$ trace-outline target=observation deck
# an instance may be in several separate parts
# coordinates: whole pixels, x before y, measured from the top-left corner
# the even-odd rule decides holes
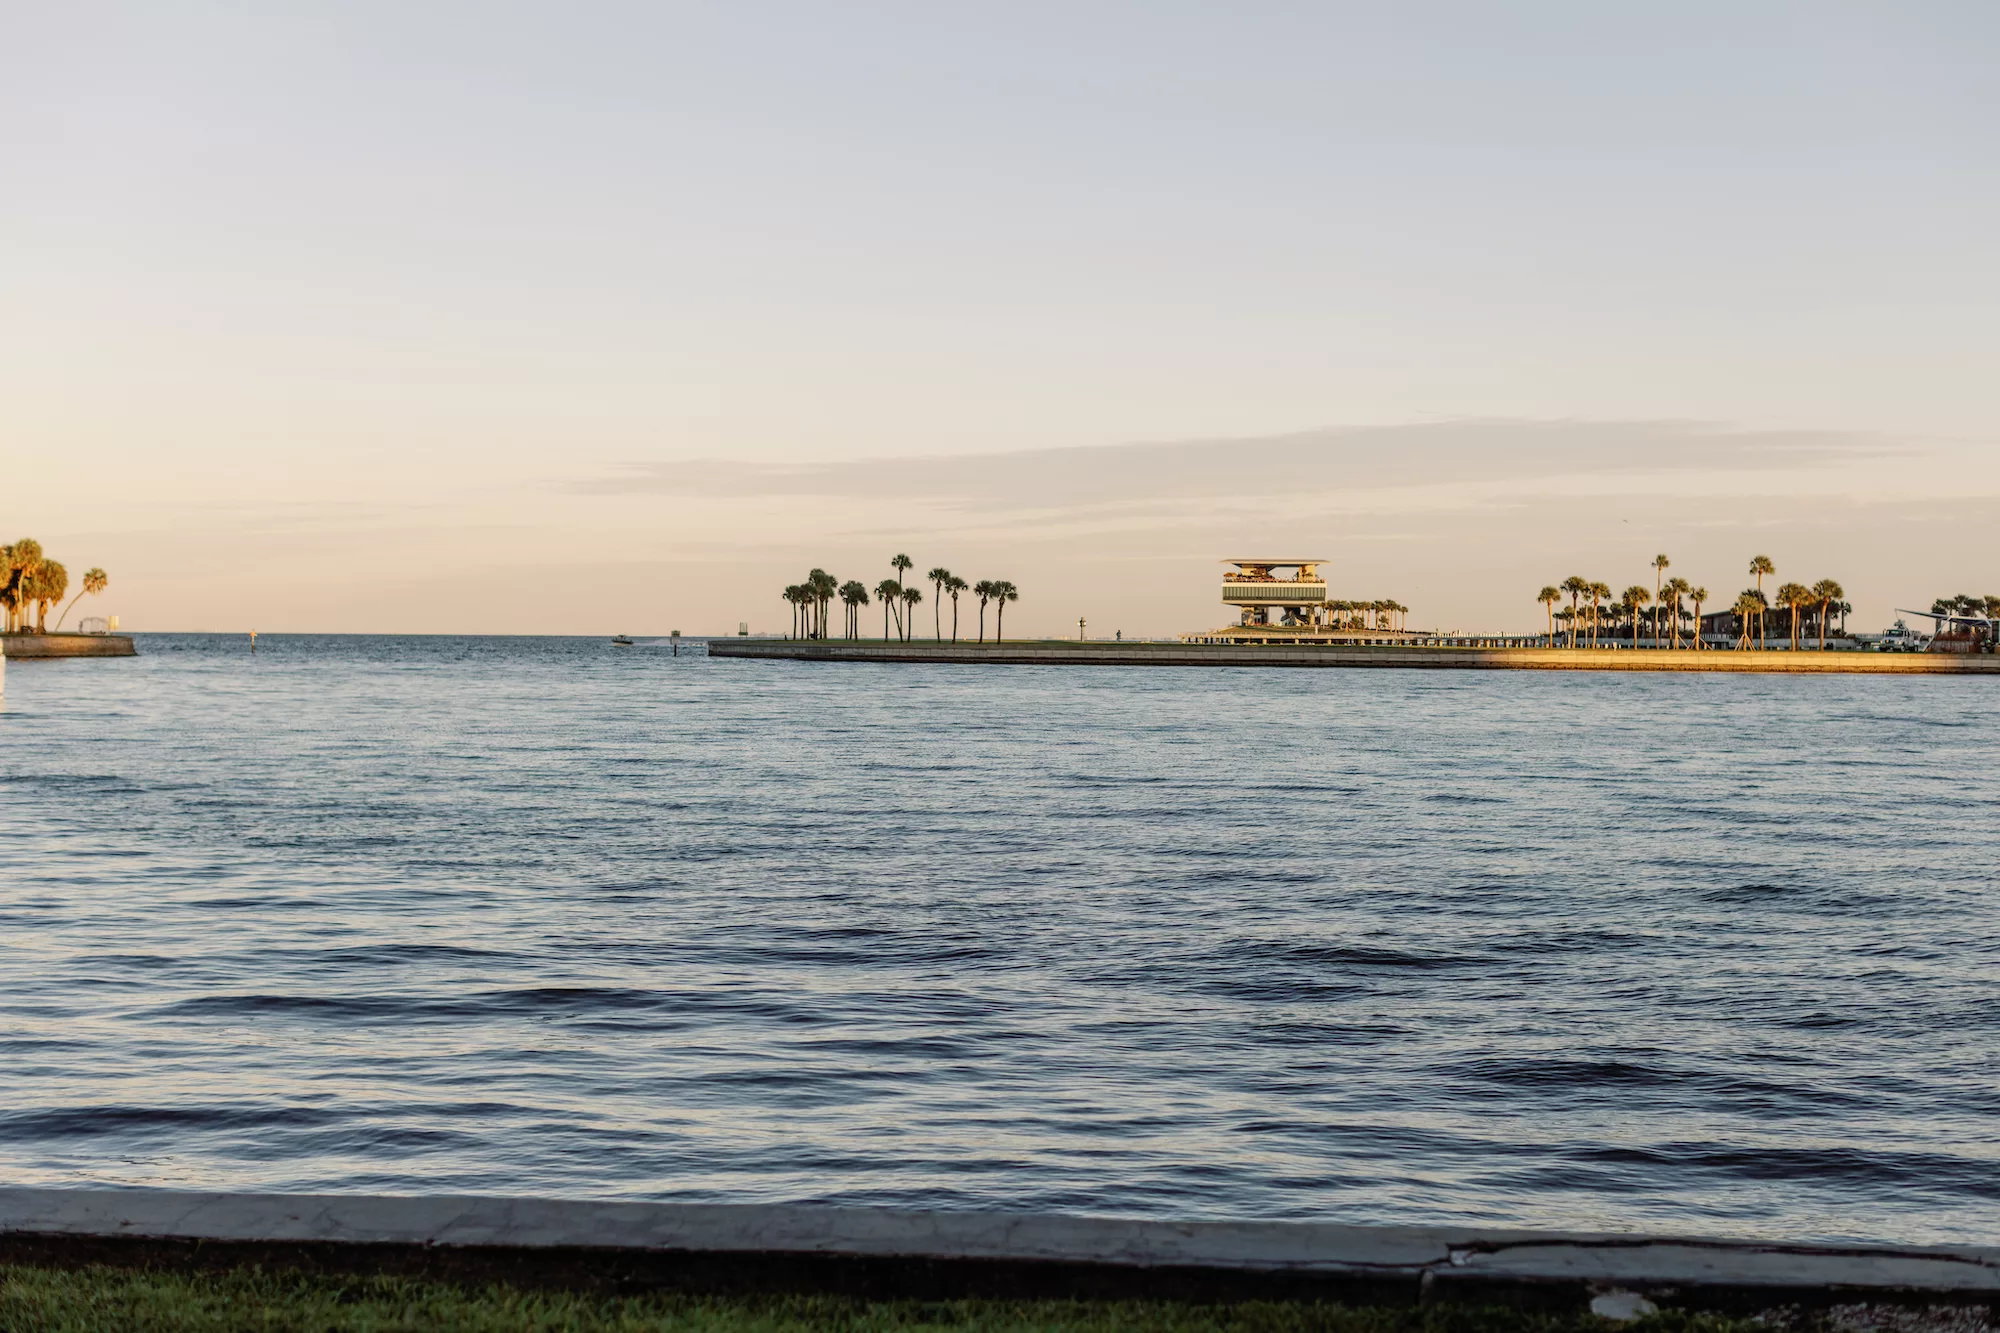
[[[1220,591],[1224,605],[1237,611],[1237,625],[1205,635],[1182,637],[1187,641],[1224,643],[1268,641],[1349,643],[1403,640],[1408,635],[1395,620],[1406,608],[1393,601],[1349,601],[1330,599],[1328,582],[1319,569],[1330,561],[1322,557],[1241,557],[1225,559]]]

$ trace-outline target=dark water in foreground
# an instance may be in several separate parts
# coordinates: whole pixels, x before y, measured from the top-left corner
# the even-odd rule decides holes
[[[254,659],[237,639],[148,636],[138,660],[12,664],[0,727],[0,1182],[276,1189],[497,1192],[1662,1229],[1783,1236],[1992,1241],[2000,1232],[2000,791],[1991,738],[2000,680],[816,665],[710,660],[580,640],[268,638]]]

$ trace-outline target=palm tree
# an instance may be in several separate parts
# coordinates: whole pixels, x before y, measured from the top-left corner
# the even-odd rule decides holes
[[[68,579],[66,568],[58,561],[44,559],[33,576],[23,584],[24,605],[32,603],[37,608],[36,634],[46,633],[46,612],[51,602],[59,602],[67,591]]]
[[[1694,605],[1695,624],[1693,646],[1697,651],[1703,647],[1701,632],[1701,606],[1711,596],[1705,587],[1696,587],[1688,591],[1687,595]]]
[[[875,593],[884,610],[884,637],[885,643],[890,637],[889,621],[891,612],[896,606],[903,588],[896,579],[882,579],[875,588]]]
[[[1812,586],[1811,593],[1820,607],[1819,626],[1819,650],[1825,652],[1829,613],[1833,605],[1844,597],[1844,589],[1836,580],[1822,579]]]
[[[1765,602],[1761,592],[1746,589],[1739,596],[1732,609],[1739,616],[1741,634],[1738,645],[1739,650],[1748,649],[1750,644],[1751,625],[1764,608]]]
[[[904,641],[908,641],[913,631],[914,607],[923,600],[920,587],[912,585],[903,589],[900,599],[907,614],[901,617]]]
[[[816,568],[808,575],[807,586],[812,595],[816,611],[816,628],[815,637],[823,639],[828,637],[828,614],[831,602],[839,589],[839,581],[822,569]]]
[[[983,580],[973,585],[971,592],[978,599],[980,608],[980,627],[979,642],[983,644],[984,638],[984,620],[987,604],[994,594],[994,583],[989,580]]]
[[[958,616],[960,595],[968,590],[969,584],[964,580],[954,575],[945,580],[943,586],[944,592],[950,596],[954,611],[954,625],[952,641],[955,645],[958,639]]]
[[[798,638],[799,620],[801,601],[801,590],[798,584],[786,586],[783,590],[781,596],[790,605],[792,613],[792,620],[791,631],[788,637]]]
[[[1803,585],[1795,582],[1788,582],[1778,589],[1775,596],[1776,604],[1791,611],[1791,624],[1790,645],[1793,652],[1800,650],[1800,620],[1802,612],[1813,604],[1816,600],[1811,590]]]
[[[1631,636],[1635,648],[1637,642],[1642,608],[1648,605],[1652,599],[1652,595],[1641,585],[1631,585],[1620,595],[1619,603],[1623,608],[1631,628]]]
[[[108,576],[102,568],[93,567],[85,571],[81,589],[64,609],[59,617],[57,628],[59,632],[70,610],[74,609],[76,603],[82,596],[100,593],[108,586]]]
[[[1664,571],[1670,567],[1671,562],[1666,554],[1661,553],[1657,554],[1652,564],[1656,571],[1656,586],[1654,596],[1653,629],[1654,646],[1658,648],[1660,639],[1659,624],[1660,596]]]
[[[900,585],[907,571],[913,568],[913,562],[907,554],[898,554],[892,557],[891,564],[896,571],[896,577]]]
[[[1603,602],[1608,602],[1612,595],[1612,591],[1608,585],[1602,582],[1591,582],[1588,591],[1592,604],[1592,648],[1598,647],[1598,633],[1600,625],[1599,605]]]
[[[1538,594],[1536,600],[1545,606],[1547,621],[1549,645],[1553,647],[1555,638],[1554,617],[1554,605],[1559,602],[1562,594],[1558,587],[1545,585]]]
[[[1004,610],[1006,603],[1019,600],[1018,589],[1009,581],[996,581],[991,585],[990,592],[996,604],[996,644],[1003,641]]]
[[[941,608],[946,584],[954,577],[948,569],[941,566],[932,568],[926,577],[934,584],[934,618],[935,638],[942,642],[941,617]]]
[[[1681,614],[1681,598],[1692,589],[1685,579],[1677,576],[1665,582],[1664,591],[1669,599],[1670,611],[1669,617],[1672,647],[1678,651],[1679,645]]]
[[[857,580],[849,580],[840,587],[839,594],[846,608],[846,638],[855,639],[859,638],[858,623],[858,608],[869,603],[869,594],[867,588]]]
[[[1565,579],[1560,587],[1571,599],[1571,614],[1568,646],[1573,650],[1576,646],[1578,600],[1590,586],[1588,581],[1577,575],[1572,575]]]
[[[1768,574],[1775,574],[1775,565],[1767,555],[1760,554],[1753,557],[1749,563],[1748,572],[1755,576],[1760,609],[1757,614],[1758,623],[1756,641],[1756,646],[1761,649],[1764,639],[1763,606],[1767,605],[1764,601],[1761,591],[1761,578]]]
[[[0,605],[5,607],[5,630],[12,632],[19,631],[24,623],[27,601],[23,588],[33,577],[43,560],[43,552],[38,540],[24,537],[4,548],[4,563],[0,563]]]

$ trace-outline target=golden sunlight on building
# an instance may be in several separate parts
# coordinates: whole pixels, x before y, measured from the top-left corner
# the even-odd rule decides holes
[[[1391,599],[1361,601],[1330,598],[1327,581],[1319,571],[1326,558],[1227,558],[1220,588],[1223,603],[1238,613],[1235,626],[1182,637],[1185,642],[1230,643],[1273,641],[1312,643],[1397,641],[1416,637],[1404,628],[1401,618],[1408,608]]]

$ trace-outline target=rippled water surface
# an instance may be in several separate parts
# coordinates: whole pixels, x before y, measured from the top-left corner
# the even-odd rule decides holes
[[[2000,1234],[2000,782],[1991,754],[2000,680],[843,665],[738,662],[581,640],[266,637],[254,658],[239,639],[148,636],[138,660],[10,664],[0,734],[0,1178],[8,1182],[827,1201],[1143,1214],[1485,1222],[1819,1237],[1990,1241]]]

